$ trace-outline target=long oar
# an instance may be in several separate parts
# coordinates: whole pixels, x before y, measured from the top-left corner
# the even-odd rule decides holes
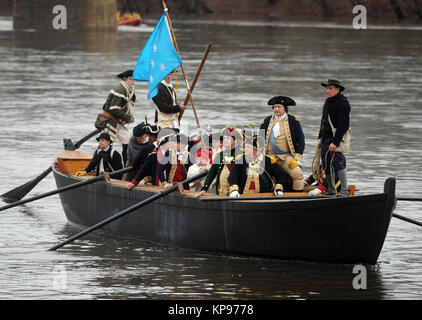
[[[422,201],[422,198],[413,198],[401,197],[397,197],[397,200],[400,201]]]
[[[188,183],[193,182],[205,176],[208,171],[205,171],[189,179],[187,179],[179,183],[174,185],[168,189],[165,189],[155,195],[148,198],[120,212],[100,222],[73,236],[67,240],[47,250],[49,251],[54,251],[59,248],[60,248],[69,243],[93,231],[126,215],[150,203],[171,193],[177,190],[179,184],[182,185]]]
[[[1,211],[17,206],[30,202],[44,198],[49,196],[67,191],[82,186],[94,183],[99,181],[104,180],[104,175],[100,175],[100,176],[72,184],[46,193],[19,201],[10,204],[2,207],[0,207],[0,211]],[[134,169],[131,166],[109,173],[110,177],[128,172]]]
[[[419,222],[415,220],[411,219],[408,218],[397,214],[393,214],[392,216],[394,217],[410,223],[420,226],[422,226],[422,223]]]
[[[1,195],[5,202],[11,203],[17,201],[21,199],[28,193],[43,179],[53,170],[51,166],[43,172],[38,176],[22,185],[19,186],[13,189],[8,192]],[[99,133],[101,130],[98,129],[90,133],[90,134],[83,138],[74,145],[74,150],[80,147],[82,143],[83,143],[93,136]]]
[[[192,82],[190,87],[191,93],[193,92],[197,81],[202,70],[209,53],[211,49],[213,43],[210,41],[201,60],[201,61],[200,65],[199,65],[193,81]],[[189,95],[188,93],[183,103],[186,106],[189,100]],[[179,123],[184,113],[184,110],[182,110],[179,114],[178,119]]]

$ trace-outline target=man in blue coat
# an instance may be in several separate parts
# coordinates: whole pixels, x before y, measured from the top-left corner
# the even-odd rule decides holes
[[[328,195],[336,195],[335,183],[334,178],[337,174],[341,184],[341,188],[340,195],[348,195],[348,188],[346,172],[346,159],[343,153],[348,151],[350,146],[350,115],[351,107],[347,98],[341,93],[346,89],[338,80],[330,79],[326,82],[321,84],[326,90],[328,96],[323,107],[323,111],[318,138],[317,146],[321,147],[322,161],[324,171],[325,171],[328,184]]]

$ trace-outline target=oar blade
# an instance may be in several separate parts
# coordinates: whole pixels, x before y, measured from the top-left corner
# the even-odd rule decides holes
[[[22,185],[15,188],[6,193],[1,195],[1,196],[5,202],[10,203],[15,202],[20,200],[27,194],[44,178],[52,171],[52,167],[50,165],[50,167],[38,176]]]

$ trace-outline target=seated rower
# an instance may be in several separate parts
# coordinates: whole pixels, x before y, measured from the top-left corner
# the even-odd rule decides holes
[[[154,185],[159,185],[159,181],[156,174],[159,161],[164,153],[170,148],[174,148],[174,141],[177,134],[174,130],[169,128],[165,128],[159,132],[158,137],[157,146],[152,152],[148,154],[145,160],[142,165],[141,169],[137,172],[136,176],[126,188],[130,190],[131,189],[139,184],[142,180],[146,183],[150,183]]]
[[[264,139],[255,135],[254,136],[245,138],[245,153],[237,157],[236,162],[232,167],[228,180],[230,184],[230,197],[240,197],[240,194],[261,193],[273,192],[277,196],[283,196],[283,185],[285,178],[285,174],[282,168],[276,162],[276,158],[271,158],[263,154]],[[273,179],[274,178],[276,184],[274,186]]]
[[[128,146],[127,155],[127,161],[126,166],[133,166],[133,162],[138,151],[144,146],[148,145],[149,139],[148,135],[146,133],[145,129],[146,123],[142,122],[133,128],[133,135],[130,137]],[[132,171],[126,174],[126,180],[131,181],[136,173],[137,172]],[[138,166],[137,170],[141,169]]]
[[[123,168],[123,163],[122,156],[119,151],[112,149],[112,141],[110,135],[107,133],[101,133],[97,140],[99,144],[98,148],[95,152],[91,161],[87,167],[82,171],[77,172],[75,176],[85,176],[89,172],[95,170],[97,177],[100,173],[107,172],[113,172],[119,170]],[[112,177],[115,179],[122,179],[122,174]]]
[[[163,153],[161,159],[159,159],[157,169],[157,176],[159,180],[160,186],[163,186],[165,188],[170,188],[174,182],[179,182],[187,179],[187,172],[189,168],[192,164],[190,155],[187,149],[188,139],[184,134],[178,134],[176,138],[177,141],[174,147],[167,148],[167,152]],[[184,185],[184,189],[189,189],[189,185]]]
[[[148,140],[148,142],[143,145],[136,153],[132,160],[132,165],[135,170],[132,172],[134,172],[130,179],[126,179],[129,181],[133,179],[138,171],[140,170],[143,164],[150,153],[154,151],[157,146],[157,137],[159,129],[156,125],[151,125],[147,124],[142,128]]]
[[[195,176],[200,174],[202,172],[209,169],[211,166],[210,150],[204,149],[200,149],[197,153],[195,159],[195,163],[189,167],[187,175],[187,178],[191,178]],[[189,183],[189,190],[192,191],[200,191],[202,187],[202,184],[205,178]]]
[[[228,178],[232,167],[235,161],[236,154],[242,154],[241,149],[243,138],[243,134],[241,130],[231,127],[224,127],[220,133],[220,141],[222,141],[222,150],[215,154],[212,165],[206,177],[200,192],[195,197],[200,197],[205,195],[213,182],[216,178],[216,192],[220,195],[229,195],[229,185]]]

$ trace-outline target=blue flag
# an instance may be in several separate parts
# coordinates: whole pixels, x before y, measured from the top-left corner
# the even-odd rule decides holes
[[[183,63],[173,44],[166,14],[167,8],[162,15],[141,53],[133,73],[133,80],[138,81],[144,81],[149,83],[148,99],[150,99],[157,95],[158,91],[157,86],[167,75]]]

